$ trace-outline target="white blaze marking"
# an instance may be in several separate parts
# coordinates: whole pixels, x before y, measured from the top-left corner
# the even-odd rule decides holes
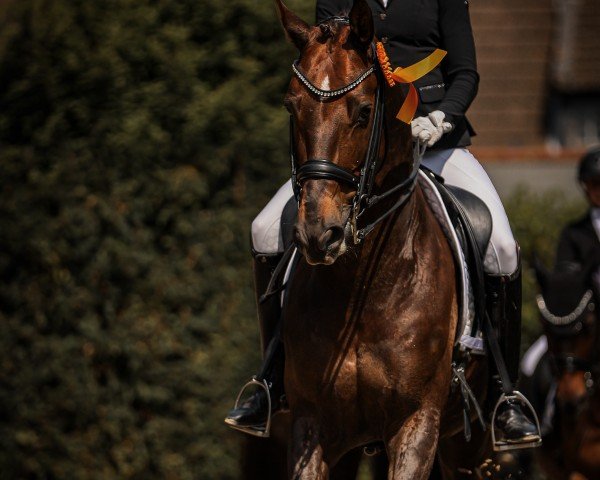
[[[324,90],[329,90],[330,88],[329,77],[326,75],[322,83],[321,89]]]

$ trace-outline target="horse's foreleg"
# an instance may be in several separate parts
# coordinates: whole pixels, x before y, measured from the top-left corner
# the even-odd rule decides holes
[[[292,428],[292,436],[290,444],[289,464],[290,478],[293,480],[326,480],[329,476],[329,468],[324,459],[323,448],[320,441],[320,437],[316,422],[311,419],[305,418],[299,418],[294,420]]]
[[[424,480],[428,478],[434,461],[439,433],[440,413],[438,409],[432,408],[423,408],[413,413],[404,423],[386,442],[390,465],[388,475],[388,480]]]

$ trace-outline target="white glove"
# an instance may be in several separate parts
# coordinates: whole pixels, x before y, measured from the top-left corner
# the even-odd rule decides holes
[[[439,110],[429,113],[427,117],[418,117],[411,122],[412,135],[415,140],[422,144],[427,144],[428,148],[432,146],[438,141],[439,141],[443,134],[450,132],[454,128],[452,124],[444,121],[446,115],[441,111]]]

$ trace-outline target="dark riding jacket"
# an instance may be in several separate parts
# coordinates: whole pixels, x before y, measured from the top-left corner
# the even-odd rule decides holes
[[[591,213],[589,210],[586,215],[580,219],[566,226],[561,233],[556,256],[555,268],[559,269],[569,263],[576,263],[586,266],[590,265],[597,266],[600,262],[600,241],[592,223]]]
[[[433,149],[443,149],[467,146],[471,144],[470,137],[475,134],[465,115],[477,92],[479,79],[477,71],[475,50],[467,0],[389,0],[385,8],[381,0],[366,0],[373,13],[376,35],[384,44],[393,68],[409,66],[425,58],[437,48],[445,49],[449,53],[437,68],[414,83],[421,101],[415,116],[425,116],[432,111],[441,110],[455,126],[453,131],[443,136],[441,140],[434,145]],[[349,14],[354,0],[317,0],[316,11],[317,24],[332,16]]]

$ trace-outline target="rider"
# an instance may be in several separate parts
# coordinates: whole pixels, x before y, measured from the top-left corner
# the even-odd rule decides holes
[[[565,227],[560,236],[555,265],[555,269],[560,269],[569,263],[589,265],[593,262],[600,264],[600,145],[588,151],[581,159],[578,169],[578,179],[590,207],[583,217]]]
[[[384,45],[393,67],[414,64],[440,47],[448,52],[443,62],[435,69],[414,83],[420,98],[418,110],[411,125],[413,138],[429,148],[421,163],[445,180],[446,184],[458,186],[475,194],[487,204],[493,219],[493,230],[484,260],[488,298],[493,298],[505,308],[492,308],[493,313],[501,312],[506,318],[492,320],[520,326],[520,266],[518,249],[502,204],[490,180],[482,167],[466,148],[474,132],[465,115],[477,92],[479,77],[476,67],[474,43],[468,10],[468,1],[462,0],[367,0],[373,14],[376,35]],[[281,257],[283,241],[280,229],[280,218],[285,205],[293,195],[291,183],[287,181],[252,223],[252,245],[254,260],[255,285],[258,295],[264,292],[273,269]],[[274,410],[278,408],[283,391],[283,349],[273,347],[270,352],[265,352],[279,320],[279,300],[276,295],[258,306],[263,352],[268,354],[260,376],[268,380]],[[516,404],[504,403],[495,424],[504,436],[504,440],[516,446],[537,440],[537,429]],[[260,390],[227,416],[225,423],[248,431],[264,426],[268,410],[266,393]],[[317,23],[351,10],[353,0],[316,0]],[[513,385],[518,374],[519,345],[518,340],[504,352]]]
[[[596,146],[585,153],[579,162],[577,178],[587,200],[589,208],[581,218],[568,224],[562,231],[559,239],[554,268],[555,272],[565,272],[581,270],[593,272],[591,280],[600,287],[600,228],[600,146]],[[545,368],[541,361],[547,349],[547,340],[545,335],[541,335],[530,347],[524,355],[521,364],[521,369],[525,377],[532,377],[538,367]]]

